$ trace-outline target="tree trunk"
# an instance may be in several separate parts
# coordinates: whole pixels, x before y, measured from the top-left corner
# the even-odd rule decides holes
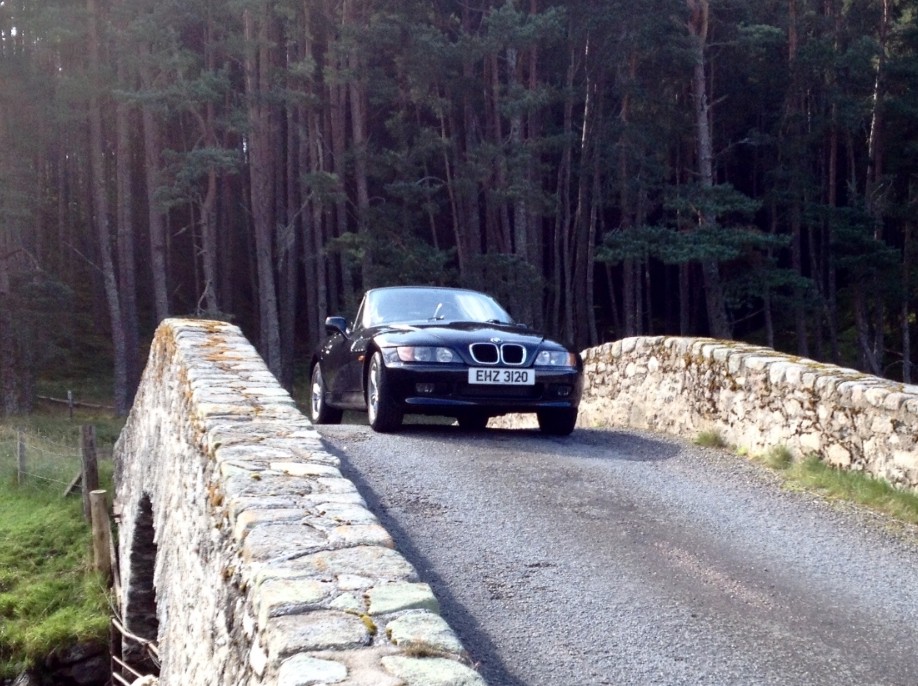
[[[571,210],[572,199],[571,194],[573,167],[573,147],[574,137],[573,116],[575,89],[574,82],[577,69],[576,53],[572,48],[567,70],[563,120],[563,146],[561,160],[558,170],[557,192],[559,211],[554,226],[552,258],[552,274],[555,287],[554,306],[551,317],[552,330],[561,332],[562,339],[573,341],[572,318],[572,293],[568,266],[569,252],[569,238],[573,221]]]
[[[120,416],[126,415],[130,408],[130,395],[128,387],[125,334],[118,280],[112,253],[112,239],[109,218],[109,204],[105,170],[102,110],[99,97],[101,53],[99,30],[99,18],[95,0],[87,0],[88,32],[88,58],[93,81],[90,90],[88,115],[90,126],[90,161],[92,174],[93,218],[97,237],[101,270],[110,323],[114,357],[114,398],[116,413]]]
[[[162,138],[157,115],[150,105],[143,105],[142,114],[148,217],[148,228],[150,240],[150,264],[153,282],[153,297],[157,323],[169,316],[170,311],[168,291],[167,260],[167,245],[165,219],[158,206],[156,195],[162,183],[161,176]],[[155,88],[154,80],[149,68],[141,58],[140,74],[144,89],[150,90]],[[150,49],[142,44],[140,50],[143,55],[148,55]]]
[[[217,202],[218,180],[217,170],[211,165],[207,173],[207,184],[205,194],[200,206],[201,250],[202,266],[204,279],[203,290],[203,298],[206,310],[212,316],[218,316],[222,311],[218,280],[219,276],[218,259],[219,254],[217,220]],[[206,145],[213,148],[219,147],[216,132],[216,114],[214,102],[207,102],[201,119],[202,133]],[[216,67],[212,46],[214,28],[212,18],[208,16],[206,28],[205,65],[208,72],[213,73]]]
[[[9,239],[9,231],[0,227],[0,417],[7,417],[25,412],[28,408],[21,402],[22,376],[24,370],[18,360],[15,325],[9,305],[11,295],[10,272],[9,263],[14,252]],[[0,139],[2,141],[3,113],[0,109]]]
[[[878,54],[873,93],[870,131],[868,141],[868,165],[865,190],[866,205],[873,218],[874,226],[874,239],[881,242],[884,237],[884,218],[887,190],[884,180],[884,111],[885,105],[886,57],[890,18],[890,0],[882,0],[882,12],[878,35]],[[878,368],[882,369],[884,365],[886,305],[882,298],[878,275],[874,274],[872,292],[875,296],[876,304],[873,310],[872,328],[874,333],[872,345]]]
[[[336,65],[336,73],[329,79],[328,92],[328,118],[331,135],[333,172],[339,184],[336,203],[334,208],[335,236],[342,237],[348,233],[347,197],[345,191],[347,144],[347,89],[340,82],[344,65]],[[346,260],[341,261],[341,296],[335,306],[340,307],[348,305],[353,297],[354,287],[351,271]]]
[[[700,182],[703,188],[710,188],[714,186],[713,167],[713,143],[710,128],[710,113],[706,74],[706,51],[709,23],[709,0],[686,0],[692,15],[688,27],[691,35],[695,41],[695,64],[693,69],[692,92],[695,108],[695,120],[697,136],[698,168]],[[732,334],[727,318],[726,309],[719,267],[716,261],[707,260],[702,263],[702,270],[705,286],[705,296],[710,334],[715,338],[730,339]],[[708,217],[701,217],[701,225],[708,225],[713,221]]]
[[[357,222],[357,233],[364,240],[361,273],[362,286],[366,288],[370,286],[369,275],[372,263],[372,249],[369,220],[369,199],[367,157],[367,110],[366,87],[364,74],[366,70],[360,55],[354,50],[350,50],[348,57],[348,64],[351,75],[348,91],[351,109],[351,130],[353,141],[354,165],[354,180],[356,196]],[[344,3],[347,8],[353,8],[353,4],[357,0],[349,0]],[[354,16],[346,17],[346,21],[354,21]]]
[[[125,343],[125,360],[129,399],[131,403],[140,378],[138,317],[136,291],[135,250],[132,193],[132,169],[131,111],[123,101],[116,105],[116,129],[117,135],[116,158],[117,218],[117,243],[119,286],[121,298]],[[119,64],[119,81],[127,87],[127,80],[124,66]]]
[[[249,128],[248,148],[252,218],[255,242],[255,259],[257,278],[261,353],[268,367],[279,380],[282,376],[282,365],[279,316],[274,271],[273,246],[274,228],[274,178],[271,129],[272,123],[270,107],[266,101],[270,85],[271,59],[268,30],[269,19],[267,5],[260,4],[257,18],[250,9],[246,9],[243,15],[246,45],[245,74]]]
[[[907,384],[911,384],[911,352],[910,321],[911,317],[910,298],[911,289],[910,278],[910,264],[912,253],[912,233],[910,224],[906,224],[904,228],[902,258],[902,291],[900,309],[900,320],[903,364],[902,373],[902,381]]]

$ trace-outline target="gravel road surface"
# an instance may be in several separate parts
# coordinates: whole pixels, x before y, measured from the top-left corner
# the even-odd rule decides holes
[[[452,426],[406,426],[400,434],[380,435],[361,425],[319,426],[332,452],[342,457],[344,470],[440,600],[442,612],[491,686],[705,685],[855,686],[878,685],[918,686],[918,532],[853,507],[828,503],[815,496],[783,490],[773,473],[736,456],[648,434],[579,429],[567,438],[545,438],[536,431],[491,429],[467,434]]]

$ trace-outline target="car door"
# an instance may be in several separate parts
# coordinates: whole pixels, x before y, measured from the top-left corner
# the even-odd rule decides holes
[[[345,407],[363,408],[365,404],[362,387],[363,358],[367,345],[367,331],[363,326],[364,303],[362,302],[354,321],[348,328],[346,334],[339,332],[332,337],[331,343],[325,350],[325,365],[328,370],[327,381],[332,404]]]

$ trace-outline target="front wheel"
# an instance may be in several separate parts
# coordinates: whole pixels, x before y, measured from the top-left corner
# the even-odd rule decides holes
[[[394,403],[388,386],[387,371],[382,359],[381,353],[376,352],[371,359],[367,374],[366,393],[368,416],[369,423],[372,429],[382,433],[394,431],[399,428],[402,422],[402,413]]]
[[[578,412],[576,408],[561,408],[557,409],[547,409],[538,411],[537,416],[540,429],[545,434],[557,436],[567,436],[574,430],[576,423]]]
[[[315,424],[337,424],[341,422],[343,414],[342,410],[328,406],[325,398],[327,390],[322,372],[320,363],[316,363],[313,369],[311,377],[310,410],[310,417]]]

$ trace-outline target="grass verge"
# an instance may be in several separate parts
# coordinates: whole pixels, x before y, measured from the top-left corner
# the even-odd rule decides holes
[[[814,456],[787,466],[786,473],[791,486],[817,492],[827,498],[852,501],[892,516],[899,520],[918,525],[918,493],[896,488],[884,480],[875,478],[860,472],[846,471],[832,468]]]
[[[102,488],[111,488],[112,462],[106,458],[124,421],[101,414],[77,413],[72,421],[56,407],[24,417],[14,417],[0,422],[0,681],[15,677],[24,670],[39,664],[55,651],[82,642],[107,643],[110,610],[107,591],[100,577],[92,569],[91,532],[83,517],[81,499],[76,495],[62,498],[63,486],[80,470],[79,441],[81,423],[95,425]],[[17,485],[16,458],[17,429],[26,435],[28,468],[32,473],[22,485]]]
[[[781,473],[787,487],[794,489],[817,493],[825,498],[853,502],[893,517],[901,521],[918,525],[918,493],[894,487],[889,482],[861,472],[837,469],[825,463],[815,455],[795,462],[790,451],[784,446],[776,446],[762,455],[755,457],[756,461]]]
[[[0,678],[10,678],[43,660],[57,648],[84,641],[104,643],[107,639],[109,612],[107,594],[102,581],[91,569],[91,534],[83,519],[81,500],[75,497],[64,499],[56,492],[19,489],[5,481],[0,484]]]

